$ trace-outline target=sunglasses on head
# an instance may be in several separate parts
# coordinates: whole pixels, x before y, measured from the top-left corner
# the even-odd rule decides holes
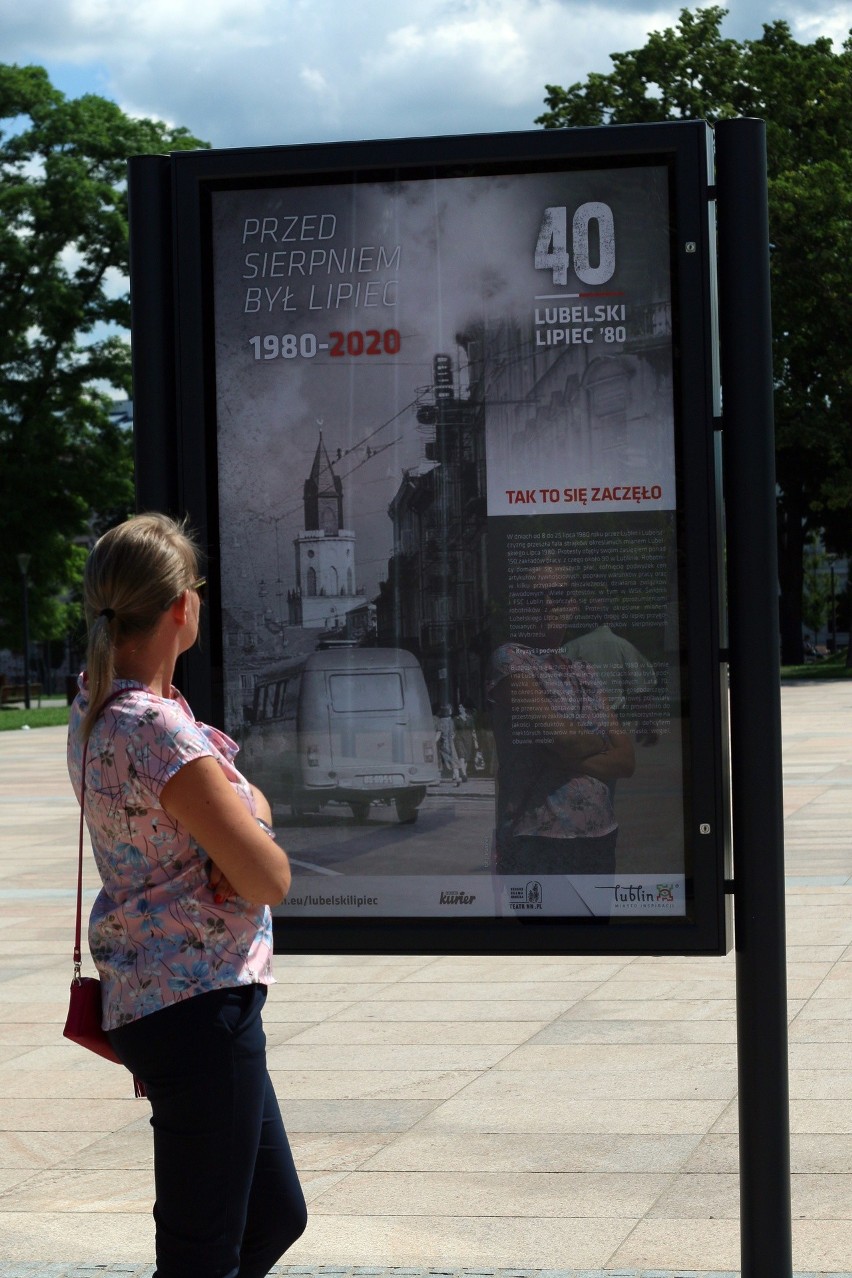
[[[206,592],[207,582],[207,577],[199,577],[190,583],[185,589],[192,590],[196,592],[199,596],[200,600],[204,600]],[[164,610],[170,607],[173,602],[181,596],[178,595],[164,605]]]

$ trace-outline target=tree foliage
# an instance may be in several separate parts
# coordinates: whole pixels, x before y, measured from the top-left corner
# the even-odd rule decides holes
[[[40,640],[64,635],[68,619],[63,603],[79,580],[84,553],[79,544],[98,520],[107,522],[133,505],[132,450],[129,434],[109,419],[112,398],[130,394],[128,267],[128,235],[125,171],[127,156],[204,146],[184,129],[126,115],[113,102],[92,94],[71,100],[53,87],[42,67],[0,65],[0,646],[20,644],[22,581],[16,555],[30,553],[31,636]]]
[[[833,552],[852,552],[852,308],[848,304],[848,264],[852,257],[852,38],[838,50],[828,38],[804,45],[795,40],[786,21],[765,24],[761,38],[737,42],[721,35],[726,9],[714,6],[693,11],[682,9],[678,27],[652,33],[642,49],[612,55],[613,71],[567,87],[546,85],[548,110],[536,121],[547,128],[699,118],[712,121],[741,116],[764,118],[767,129],[773,317],[782,641],[785,662],[801,661],[804,546],[810,530],[822,530]]]

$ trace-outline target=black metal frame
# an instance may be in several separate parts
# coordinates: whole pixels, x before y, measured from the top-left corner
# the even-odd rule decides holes
[[[724,886],[730,857],[726,701],[720,677],[717,521],[714,473],[714,423],[712,149],[710,130],[701,122],[222,151],[178,152],[169,157],[143,157],[130,162],[133,334],[138,505],[188,513],[210,550],[211,621],[203,648],[186,661],[182,684],[200,716],[217,721],[222,709],[222,650],[218,626],[215,404],[208,199],[212,190],[362,180],[646,164],[667,165],[671,176],[675,407],[680,483],[678,504],[687,662],[688,787],[685,796],[692,917],[648,920],[288,918],[276,920],[276,946],[289,951],[481,953],[720,954],[729,948],[730,909]]]

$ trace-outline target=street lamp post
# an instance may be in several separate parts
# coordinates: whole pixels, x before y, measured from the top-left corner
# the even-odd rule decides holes
[[[837,640],[836,607],[836,591],[835,562],[833,559],[830,564],[831,610],[830,616],[831,632],[831,650],[832,654],[836,652]]]
[[[26,710],[30,710],[30,690],[29,667],[30,656],[29,645],[28,583],[28,573],[31,555],[23,553],[17,555],[17,560],[22,577],[23,599],[23,639],[24,661],[24,701]]]

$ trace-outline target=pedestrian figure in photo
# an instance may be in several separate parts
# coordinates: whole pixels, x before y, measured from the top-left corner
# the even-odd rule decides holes
[[[460,786],[462,778],[462,770],[455,744],[455,729],[451,705],[445,704],[440,708],[436,721],[437,736],[441,769],[445,778],[449,778],[455,786]]]
[[[657,674],[653,665],[633,643],[613,630],[604,615],[600,615],[592,628],[570,636],[561,646],[561,651],[571,658],[585,661],[595,669],[602,684],[609,703],[620,725],[640,743],[648,746],[656,744],[658,735],[654,712],[654,703],[657,691]]]
[[[475,769],[477,753],[479,749],[479,745],[473,716],[460,701],[457,713],[454,717],[454,742],[459,763],[461,781],[466,782]]]

